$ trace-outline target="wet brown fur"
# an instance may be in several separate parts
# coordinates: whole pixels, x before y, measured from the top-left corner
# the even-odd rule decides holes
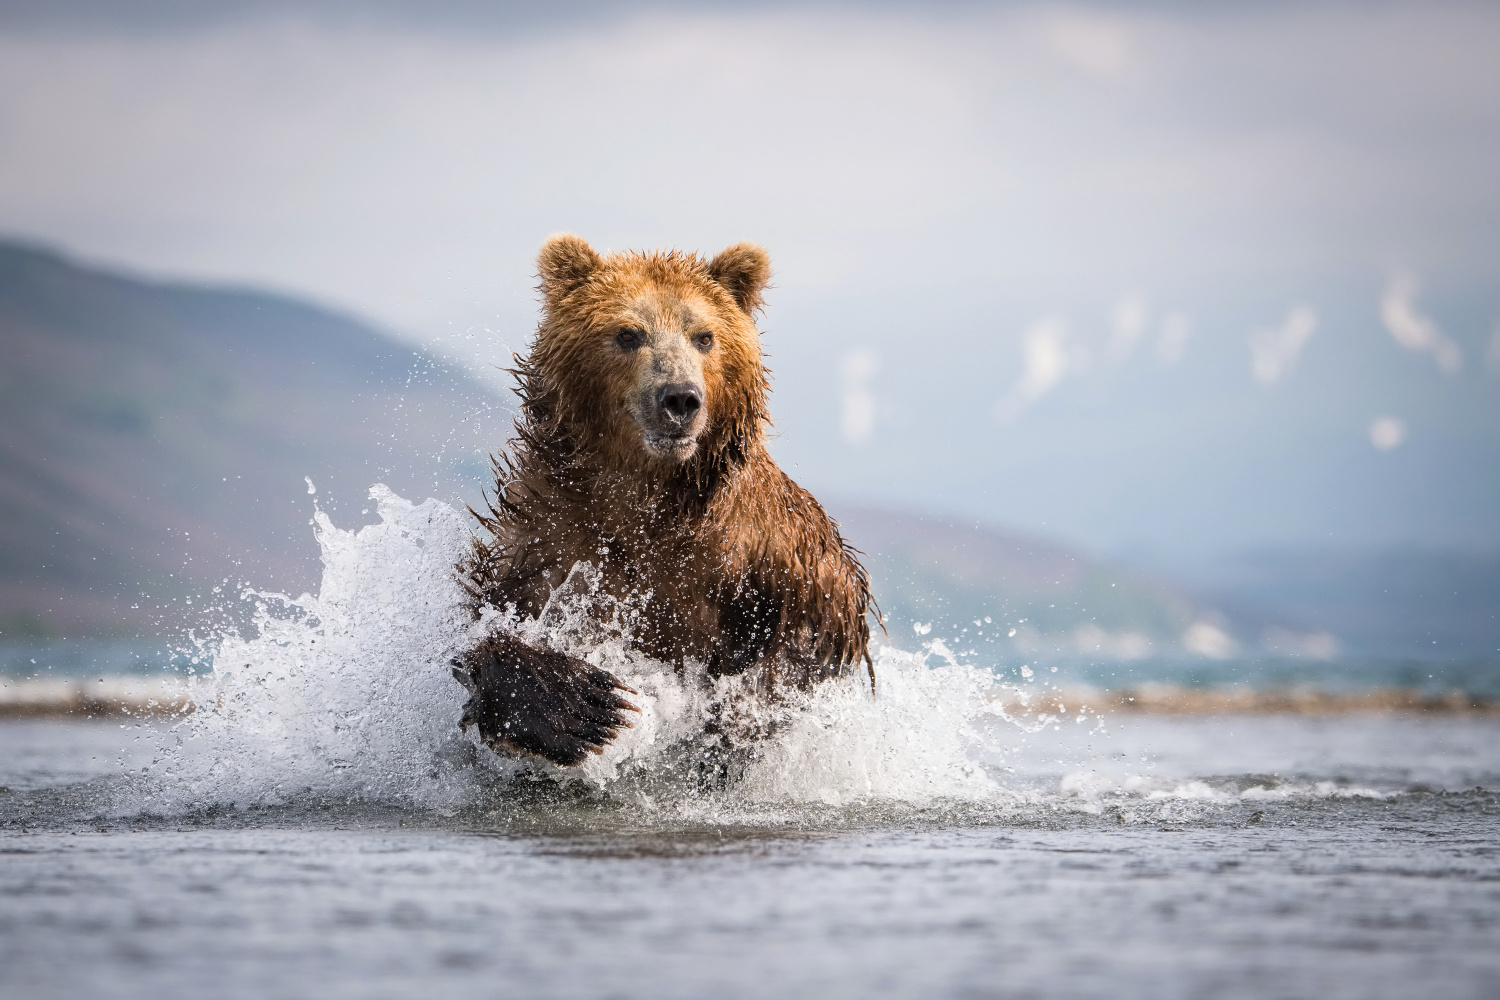
[[[591,562],[600,569],[603,590],[637,611],[634,640],[647,654],[670,663],[702,662],[711,675],[742,674],[769,697],[784,684],[801,689],[870,664],[868,612],[874,610],[865,569],[818,502],[780,470],[766,450],[768,382],[755,321],[770,268],[764,251],[753,244],[737,244],[710,260],[680,251],[597,255],[577,236],[549,239],[539,258],[544,314],[529,358],[516,360],[520,411],[509,453],[494,459],[496,484],[485,513],[474,513],[485,531],[459,572],[476,615],[486,605],[534,616],[577,561]],[[643,321],[712,331],[714,348],[702,358],[707,421],[691,459],[679,463],[652,456],[626,409],[636,377],[631,358],[612,348],[617,330]]]

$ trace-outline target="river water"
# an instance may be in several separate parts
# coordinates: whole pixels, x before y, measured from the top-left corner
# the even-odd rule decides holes
[[[381,523],[348,533],[320,521],[326,575],[317,597],[267,598],[255,632],[204,647],[204,673],[185,678],[197,712],[163,719],[0,721],[0,996],[119,997],[763,997],[1495,997],[1500,980],[1500,722],[1468,715],[1114,715],[1044,697],[1042,678],[1002,685],[991,671],[954,661],[940,644],[880,655],[878,698],[856,681],[829,685],[782,717],[780,732],[727,783],[702,781],[692,738],[706,705],[702,685],[633,655],[619,630],[590,625],[588,567],[531,629],[620,673],[641,693],[642,721],[604,755],[571,772],[500,759],[455,729],[463,693],[445,667],[470,627],[455,614],[450,568],[465,536],[461,518],[441,504],[412,505],[384,494]]]
[[[318,794],[270,805],[211,802],[166,813],[122,806],[138,789],[159,728],[108,723],[5,722],[0,734],[0,992],[7,996],[401,996],[1402,997],[1495,997],[1500,985],[1500,799],[1500,725],[1447,719],[1245,717],[1134,717],[1102,734],[1058,729],[1006,758],[1010,794],[980,803],[939,798],[919,803],[777,804],[758,818],[743,806],[651,809],[588,787],[532,778],[463,808],[431,808]]]

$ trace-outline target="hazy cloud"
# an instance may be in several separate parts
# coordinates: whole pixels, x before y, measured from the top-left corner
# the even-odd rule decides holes
[[[1492,333],[1487,346],[1486,355],[1486,366],[1494,371],[1500,371],[1500,325],[1498,324]]]
[[[613,247],[670,244],[707,248],[754,236],[772,248],[784,288],[824,283],[855,297],[867,283],[944,281],[992,274],[1078,286],[1222,274],[1289,261],[1314,267],[1383,262],[1396,245],[1457,261],[1493,243],[1500,147],[1500,62],[1492,57],[1500,10],[1488,4],[1400,3],[1344,12],[1322,5],[1096,7],[1046,4],[856,7],[652,4],[545,14],[538,5],[464,3],[402,15],[358,15],[369,6],[246,0],[207,18],[200,4],[89,5],[107,18],[45,20],[46,31],[0,27],[0,227],[155,270],[297,289],[426,334],[530,314],[530,257],[547,233],[569,227]]]
[[[1137,67],[1136,53],[1128,23],[1122,18],[1108,13],[1075,9],[1063,9],[1046,18],[1046,37],[1051,46],[1068,63],[1097,80],[1113,83],[1128,77]]]
[[[1153,643],[1147,635],[1133,631],[1109,632],[1092,623],[1085,623],[1074,629],[1071,637],[1078,652],[1125,660],[1141,659],[1150,653]]]
[[[1169,313],[1163,320],[1157,338],[1156,351],[1158,359],[1167,365],[1174,365],[1183,359],[1187,344],[1192,334],[1192,326],[1187,316],[1180,312]]]
[[[1413,275],[1402,273],[1392,278],[1385,288],[1380,305],[1381,317],[1387,329],[1398,343],[1412,351],[1432,354],[1439,366],[1445,373],[1456,374],[1462,366],[1462,354],[1460,348],[1439,329],[1433,320],[1417,311],[1415,301],[1419,286]]]
[[[1380,451],[1390,451],[1403,444],[1408,435],[1406,424],[1398,418],[1390,416],[1382,416],[1373,420],[1369,427],[1368,434],[1371,444]]]
[[[1269,651],[1281,655],[1307,659],[1327,661],[1336,658],[1341,650],[1341,645],[1336,636],[1325,630],[1301,632],[1280,627],[1272,626],[1263,630],[1261,638],[1263,646]]]
[[[1304,305],[1294,306],[1280,327],[1255,330],[1249,336],[1252,375],[1259,384],[1268,385],[1278,382],[1294,368],[1302,350],[1317,328],[1317,314],[1311,307]]]
[[[1087,353],[1077,348],[1070,348],[1066,320],[1053,316],[1033,324],[1025,333],[1022,346],[1023,370],[1021,378],[1011,391],[996,404],[995,415],[1002,422],[1011,422],[1036,401],[1049,392],[1072,370],[1087,362]]]
[[[857,446],[868,442],[874,431],[876,420],[876,402],[868,384],[878,371],[879,361],[875,353],[865,350],[857,350],[844,356],[842,367],[843,384],[842,431],[845,441]]]
[[[1126,360],[1133,354],[1148,325],[1149,313],[1145,298],[1138,294],[1129,294],[1116,301],[1110,312],[1110,337],[1108,351],[1109,357],[1117,362]]]
[[[1184,632],[1181,639],[1183,646],[1189,651],[1198,655],[1213,659],[1225,659],[1235,654],[1239,646],[1230,634],[1213,622],[1201,619],[1192,623]]]

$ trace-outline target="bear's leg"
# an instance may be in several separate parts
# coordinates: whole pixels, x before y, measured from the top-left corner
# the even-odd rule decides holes
[[[533,754],[565,767],[581,763],[589,753],[599,753],[625,728],[632,728],[623,712],[640,711],[615,692],[636,693],[608,672],[553,650],[530,645],[504,633],[493,635],[467,654],[453,661],[454,675],[472,693],[460,721],[461,729],[475,723],[483,740],[493,748]]]

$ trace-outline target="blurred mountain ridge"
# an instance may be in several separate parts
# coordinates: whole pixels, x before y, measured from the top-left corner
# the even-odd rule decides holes
[[[1421,659],[1477,658],[1500,664],[1500,550],[1404,545],[1360,550],[1347,547],[1262,547],[1173,568],[1173,578],[1238,621],[1317,622],[1318,628],[1343,638],[1351,650],[1365,655],[1406,656]],[[1268,626],[1275,644],[1275,626]]]
[[[510,412],[498,394],[437,358],[403,345],[353,318],[278,296],[251,291],[148,282],[84,268],[49,250],[0,243],[0,618],[0,630],[11,635],[130,633],[185,619],[192,600],[245,583],[295,594],[316,587],[319,569],[309,524],[315,483],[320,505],[345,522],[353,520],[370,484],[380,480],[409,495],[464,496],[484,465],[485,446],[503,438]]]
[[[1006,636],[1005,647],[1019,655],[1052,652],[1132,659],[1169,650],[1198,619],[1218,616],[1180,588],[1091,558],[1065,545],[988,525],[932,513],[839,503],[829,505],[847,539],[862,551],[889,627],[900,645],[911,645],[909,629],[950,640],[966,633]]]
[[[1169,658],[1250,661],[1329,662],[1347,658],[1426,661],[1460,659],[1500,663],[1500,552],[1414,546],[1359,549],[1260,548],[1190,563],[1095,559],[1059,542],[943,514],[863,506],[849,501],[829,503],[847,539],[863,551],[896,644],[909,648],[930,633],[950,644],[983,635],[989,654],[1001,659],[1130,661]]]

